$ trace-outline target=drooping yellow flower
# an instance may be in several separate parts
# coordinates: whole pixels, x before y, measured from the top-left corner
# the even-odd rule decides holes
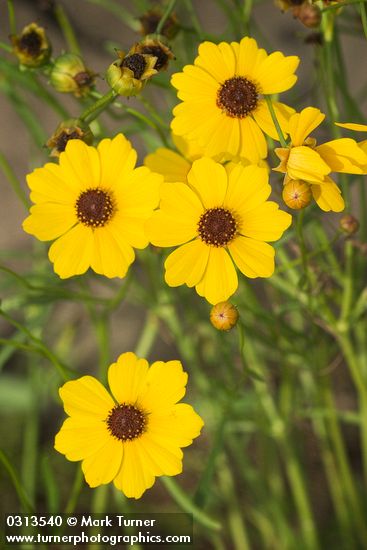
[[[336,172],[356,174],[362,174],[367,173],[367,156],[354,140],[347,138],[336,139],[317,146],[315,139],[309,136],[313,130],[319,126],[326,116],[318,109],[311,107],[307,107],[300,112],[292,115],[289,121],[289,130],[291,141],[289,147],[274,149],[281,162],[275,170],[286,174],[285,185],[292,180],[299,180],[307,182],[311,185],[311,190],[314,198],[320,208],[325,211],[333,211],[338,212],[343,210],[345,205],[340,190],[336,184],[328,175],[332,172]]]
[[[299,58],[295,56],[284,56],[280,51],[268,55],[264,49],[259,49],[254,39],[246,37],[239,42],[214,44],[210,42],[204,42],[199,47],[199,54],[192,65],[185,66],[183,72],[174,74],[172,78],[172,85],[178,90],[177,95],[183,101],[173,109],[174,118],[171,125],[173,133],[198,142],[204,149],[206,156],[213,157],[225,153],[237,157],[244,157],[254,163],[267,156],[267,146],[263,132],[276,139],[279,139],[265,100],[261,98],[261,94],[276,94],[287,90],[293,86],[297,78],[294,73],[299,63]],[[287,133],[289,116],[295,111],[282,103],[274,103],[274,109],[284,133]]]
[[[24,230],[42,241],[56,240],[49,249],[49,259],[54,265],[55,271],[62,279],[85,273],[90,266],[96,273],[110,277],[124,277],[135,257],[134,248],[144,248],[149,244],[144,229],[145,221],[150,217],[159,200],[159,187],[163,178],[144,167],[135,168],[137,154],[129,142],[121,133],[113,139],[105,139],[100,142],[97,148],[89,146],[80,140],[71,140],[67,143],[65,151],[60,154],[59,164],[49,163],[27,176],[27,181],[31,191],[31,199],[35,204],[30,211],[30,215],[23,223]]]
[[[160,209],[156,211],[147,223],[147,232],[152,244],[162,247],[179,247],[168,256],[165,265],[165,279],[168,285],[173,287],[185,284],[190,287],[195,287],[198,294],[204,297],[212,304],[227,300],[238,288],[238,279],[234,263],[242,273],[251,278],[260,277],[270,277],[274,270],[274,248],[265,241],[274,241],[280,238],[284,231],[291,224],[291,216],[287,213],[280,211],[277,204],[266,200],[271,192],[266,168],[253,165],[248,166],[236,165],[229,172],[220,164],[206,157],[194,161],[187,177],[187,183],[164,183],[161,188]]]
[[[204,422],[189,404],[177,403],[183,398],[188,377],[179,361],[155,362],[149,367],[147,360],[137,358],[134,353],[129,352],[121,355],[108,369],[108,381],[112,396],[98,380],[91,376],[84,376],[76,380],[68,382],[58,390],[68,416],[55,438],[55,449],[71,461],[82,461],[82,468],[86,481],[91,488],[111,482],[129,498],[138,498],[154,484],[156,477],[164,475],[173,476],[182,472],[182,448],[190,445],[200,432]]]
[[[349,130],[360,132],[367,132],[367,125],[363,124],[353,123],[334,123],[338,126]],[[362,140],[364,141],[358,142],[358,146],[367,154],[367,140]]]

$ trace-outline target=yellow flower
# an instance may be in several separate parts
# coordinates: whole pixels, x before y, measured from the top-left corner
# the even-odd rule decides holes
[[[178,89],[177,96],[183,101],[173,109],[174,118],[170,127],[174,133],[199,142],[204,149],[206,156],[213,157],[226,152],[234,157],[241,156],[255,163],[267,156],[267,148],[264,132],[274,139],[279,138],[265,101],[259,95],[280,93],[292,87],[297,78],[294,74],[300,59],[294,55],[286,57],[280,52],[275,52],[269,55],[263,49],[259,49],[254,39],[246,37],[239,42],[214,44],[210,42],[204,42],[199,47],[199,54],[193,65],[184,66],[183,72],[172,75],[172,85]],[[275,111],[284,133],[287,133],[288,119],[294,110],[281,103],[274,103]]]
[[[96,273],[111,277],[124,277],[135,257],[134,248],[144,248],[149,244],[144,229],[145,221],[150,217],[159,200],[159,186],[162,180],[161,176],[152,173],[145,167],[135,168],[137,154],[130,142],[120,133],[113,139],[105,139],[100,142],[97,148],[86,145],[83,141],[75,139],[69,141],[64,152],[60,153],[59,164],[49,163],[28,175],[27,181],[31,191],[31,199],[35,204],[30,211],[30,215],[23,223],[24,230],[42,241],[56,240],[49,249],[49,260],[54,263],[54,270],[62,279],[85,273],[90,266]]]
[[[312,194],[321,210],[338,212],[343,210],[345,205],[340,190],[336,184],[328,175],[332,172],[338,172],[356,174],[367,173],[367,156],[353,139],[345,138],[337,139],[317,146],[314,138],[307,136],[321,124],[325,116],[320,110],[312,107],[307,107],[300,112],[292,115],[289,121],[289,131],[291,139],[291,143],[288,148],[278,148],[274,150],[281,161],[279,165],[275,170],[286,174],[285,185],[292,180],[299,180],[307,182],[311,185]]]
[[[190,287],[195,287],[198,294],[213,304],[226,300],[236,291],[238,284],[237,274],[234,264],[248,277],[270,277],[274,270],[274,248],[264,241],[274,241],[280,238],[284,231],[291,224],[291,216],[287,213],[280,211],[277,204],[266,200],[271,192],[266,168],[253,165],[245,167],[241,165],[233,166],[229,174],[223,166],[208,158],[204,157],[194,162],[187,178],[187,183],[164,183],[161,188],[161,198],[160,209],[156,211],[147,223],[148,236],[154,245],[162,247],[180,246],[169,255],[165,263],[165,279],[168,285],[173,287],[185,284]]]
[[[354,131],[363,132],[367,132],[367,125],[363,124],[351,123],[335,123],[337,126]],[[367,140],[365,140],[361,142],[358,142],[358,146],[367,154]]]
[[[98,380],[91,376],[85,376],[65,384],[58,390],[68,416],[55,438],[55,449],[71,461],[82,461],[82,468],[86,481],[91,488],[111,482],[129,498],[138,498],[154,484],[156,476],[173,476],[182,472],[182,447],[189,446],[200,433],[203,422],[190,405],[178,402],[183,398],[188,377],[179,361],[155,362],[149,367],[147,360],[137,358],[133,352],[121,354],[117,361],[108,368],[108,381],[112,396]]]

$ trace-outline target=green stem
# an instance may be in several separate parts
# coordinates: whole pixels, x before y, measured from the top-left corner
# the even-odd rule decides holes
[[[25,492],[17,474],[14,467],[10,461],[2,450],[0,450],[0,460],[8,474],[13,484],[19,499],[24,512],[29,513],[33,513],[33,508],[31,503]]]
[[[7,0],[8,10],[9,25],[11,34],[15,35],[16,33],[16,25],[15,12],[14,7],[13,0]]]
[[[192,0],[185,0],[186,7],[187,11],[190,16],[193,26],[198,37],[200,41],[204,40],[205,33],[204,32],[202,28],[199,20],[196,13],[195,9],[194,9]]]
[[[160,479],[163,484],[173,499],[182,510],[193,515],[194,520],[204,527],[216,531],[221,529],[221,524],[207,515],[204,511],[197,507],[186,493],[177,483],[172,477],[161,477]]]
[[[279,140],[283,148],[288,148],[287,143],[282,131],[273,106],[272,101],[270,96],[266,95],[264,96],[268,106],[270,114],[278,134]]]
[[[161,18],[156,30],[155,34],[161,34],[163,28],[165,23],[173,10],[176,3],[176,0],[170,0],[169,4],[168,4],[166,9]]]
[[[74,480],[67,503],[65,509],[65,514],[72,514],[76,507],[77,503],[82,487],[83,483],[83,479],[84,479],[82,470],[78,463]]]
[[[146,357],[150,350],[156,338],[159,326],[159,322],[157,317],[155,313],[149,312],[148,311],[143,330],[140,335],[140,336],[135,348],[135,352],[138,357]]]
[[[66,12],[61,4],[57,3],[55,7],[55,14],[59,25],[62,31],[65,40],[71,53],[81,56],[81,52],[74,30],[71,24]]]
[[[345,269],[344,286],[342,302],[341,308],[340,323],[347,323],[350,315],[353,302],[354,290],[354,276],[355,278],[354,269],[354,248],[351,240],[347,239],[345,243],[345,262],[346,266]],[[340,327],[342,331],[344,327]]]
[[[15,173],[7,160],[4,155],[0,151],[0,167],[15,193],[21,201],[25,207],[28,212],[30,203],[15,174]]]
[[[367,1],[367,0],[344,0],[346,1],[336,3],[325,7],[321,9],[321,12],[324,12],[339,9],[344,6],[346,6],[356,4],[366,3]]]
[[[83,121],[89,124],[91,122],[116,99],[117,95],[112,89],[104,95],[99,99],[91,106],[86,109],[79,117],[79,120]]]

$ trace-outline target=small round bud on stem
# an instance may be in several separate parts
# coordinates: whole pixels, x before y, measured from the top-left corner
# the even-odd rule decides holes
[[[342,231],[348,235],[353,235],[358,232],[359,228],[360,225],[358,220],[353,216],[349,214],[345,215],[343,215],[339,222],[340,227]]]
[[[237,308],[234,305],[227,301],[216,304],[211,310],[210,315],[210,320],[212,324],[217,330],[224,331],[228,331],[232,329],[237,323],[239,316]]]
[[[309,184],[301,180],[289,180],[284,186],[282,196],[285,203],[288,207],[295,210],[299,210],[309,205],[312,199],[312,195],[311,188]]]
[[[13,46],[13,52],[17,57],[22,66],[30,68],[37,68],[47,63],[50,59],[52,48],[44,29],[35,23],[31,23],[24,28],[19,36],[11,35],[10,39]]]
[[[304,2],[299,7],[294,7],[292,11],[294,17],[298,19],[303,25],[309,28],[315,28],[319,26],[321,22],[321,10],[317,5]]]
[[[50,78],[51,85],[58,91],[62,93],[72,93],[76,97],[84,97],[89,94],[94,84],[96,74],[86,68],[81,57],[75,54],[63,54],[56,58],[54,65],[51,71]]]

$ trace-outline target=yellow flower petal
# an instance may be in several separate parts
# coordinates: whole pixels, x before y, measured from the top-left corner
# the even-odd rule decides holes
[[[165,182],[186,182],[187,174],[191,167],[191,163],[189,162],[179,154],[166,148],[158,148],[155,152],[146,156],[143,163],[151,170],[162,175],[163,175]]]
[[[111,391],[118,403],[134,404],[137,400],[142,390],[146,383],[146,379],[148,371],[148,362],[144,359],[139,359],[133,352],[128,352],[120,355],[116,363],[114,363],[109,367],[108,374],[108,381]]]
[[[279,140],[279,136],[274,124],[268,107],[265,101],[261,100],[253,114],[253,116],[256,122],[263,131],[273,139]],[[287,135],[289,131],[289,120],[292,114],[295,112],[294,109],[284,104],[277,102],[273,102],[273,107],[278,121],[284,136]]]
[[[242,236],[235,239],[228,247],[235,263],[241,272],[249,278],[264,277],[270,277],[274,271],[274,251],[273,247],[266,243]]]
[[[235,52],[237,57],[237,61],[236,74],[247,78],[250,80],[257,71],[259,66],[267,56],[265,49],[259,49],[256,42],[253,38],[245,37],[238,43],[232,41],[231,45]]]
[[[151,487],[155,481],[155,477],[151,472],[149,466],[145,463],[144,458],[140,452],[139,453],[140,447],[139,440],[135,441],[124,443],[124,450],[122,464],[120,469],[114,481],[114,485],[125,494],[128,498],[140,498],[145,491]]]
[[[241,146],[238,154],[256,164],[262,159],[267,156],[267,147],[266,140],[261,130],[254,120],[249,116],[240,120],[241,140]]]
[[[110,436],[106,441],[101,449],[84,459],[82,463],[82,469],[86,481],[91,488],[96,487],[102,484],[110,483],[116,476],[121,466],[123,455],[123,446],[122,442]]]
[[[174,287],[185,284],[189,287],[195,286],[202,278],[207,265],[209,254],[209,247],[204,244],[200,239],[196,239],[181,246],[169,255],[165,262],[165,280],[169,286]]]
[[[214,305],[219,302],[227,300],[237,290],[238,284],[237,274],[232,261],[225,249],[221,248],[210,247],[210,254],[206,270],[202,279],[198,285],[196,285],[196,290],[199,295],[205,297],[208,302]]]
[[[155,207],[158,206],[160,186],[163,182],[163,177],[159,174],[152,172],[146,167],[140,167],[125,175],[120,181],[120,185],[119,189],[114,191],[118,200],[117,208],[119,213],[125,216],[132,217],[140,216],[142,220],[146,220],[151,214]]]
[[[144,435],[138,443],[140,452],[139,456],[141,453],[140,449],[144,449],[144,466],[152,472],[156,476],[164,475],[173,476],[181,473],[183,467],[182,462],[183,454],[180,448],[167,438],[166,437],[162,438],[150,432]]]
[[[305,140],[313,130],[319,126],[322,122],[324,120],[325,116],[320,110],[312,107],[307,107],[299,113],[295,113],[289,120],[289,131],[293,147],[294,146],[302,146]]]
[[[222,206],[227,189],[227,175],[224,167],[210,159],[205,157],[194,162],[187,178],[190,186],[197,194],[205,208],[210,208]]]
[[[64,174],[65,181],[77,181],[81,191],[89,188],[96,187],[100,184],[100,173],[101,175],[100,158],[96,148],[86,145],[83,141],[76,139],[68,141],[64,152],[61,153],[59,159],[59,164]]]
[[[31,207],[29,217],[25,219],[22,226],[25,232],[36,236],[39,240],[44,241],[52,240],[67,232],[70,228],[78,222],[75,210],[72,206],[58,203],[46,203],[42,202]]]
[[[279,209],[279,207],[276,203],[268,201],[248,212],[243,217],[240,229],[241,234],[256,240],[263,241],[275,241],[279,239],[287,228],[289,227],[292,221],[291,215]]]
[[[77,416],[75,417],[68,417],[64,422],[60,430],[55,437],[55,449],[59,452],[65,455],[68,460],[73,461],[79,461],[95,453],[102,448],[111,437],[107,429],[105,421],[91,417],[84,417]]]
[[[265,168],[254,165],[244,167],[237,164],[232,167],[228,178],[228,187],[227,192],[223,206],[228,209],[238,213],[242,216],[247,212],[255,208],[266,201],[271,192],[271,188],[269,184],[268,172]]]
[[[94,231],[94,245],[93,256],[91,262],[91,266],[94,271],[109,278],[117,277],[121,278],[125,276],[129,267],[135,258],[135,253],[131,246],[127,244],[122,235],[119,237],[117,234],[117,226],[110,224],[105,227],[99,228]],[[118,241],[114,236],[115,233]]]
[[[256,68],[253,73],[253,78],[256,83],[258,83],[260,89],[259,91],[264,94],[276,94],[287,90],[293,86],[297,80],[297,76],[293,74],[299,65],[300,59],[296,56],[284,56],[281,52],[277,51],[267,56]]]
[[[121,178],[126,178],[126,174],[130,172],[134,169],[136,163],[137,155],[136,151],[132,147],[130,142],[122,134],[118,134],[114,139],[103,139],[99,144],[97,148],[100,159],[101,167],[100,186],[112,189],[117,185]]]
[[[48,254],[50,261],[54,263],[54,271],[62,278],[67,278],[76,275],[84,274],[91,265],[94,251],[94,243],[93,230],[79,223],[65,234],[57,239],[51,246]]]
[[[323,160],[318,152],[306,146],[291,147],[287,165],[287,173],[290,179],[299,179],[312,182],[320,183],[324,181],[326,175],[331,172],[329,165]]]
[[[323,159],[329,166],[331,171],[355,174],[363,174],[367,173],[367,156],[354,140],[349,138],[341,138],[328,142],[316,147],[316,150]]]
[[[335,123],[337,126],[354,131],[365,132],[367,131],[367,125],[363,124],[353,123]]]
[[[345,206],[344,200],[341,194],[341,191],[335,183],[331,178],[326,178],[328,180],[319,185],[311,185],[311,190],[314,198],[319,207],[324,211],[340,212],[344,210]]]
[[[170,361],[166,362],[158,361],[152,364],[147,373],[145,385],[141,387],[138,397],[139,403],[148,413],[157,411],[171,407],[181,400],[185,394],[188,377],[187,373],[183,371],[182,365],[180,361]]]
[[[199,56],[195,60],[195,65],[202,68],[215,78],[218,82],[222,82],[227,79],[232,77],[235,73],[235,59],[233,50],[230,50],[229,44],[223,43],[219,45],[207,41],[200,44],[198,52],[199,52]]]
[[[198,143],[194,141],[185,139],[172,133],[172,139],[177,149],[185,159],[190,160],[190,166],[193,161],[201,157],[204,153],[204,148],[200,147]]]
[[[149,431],[162,439],[164,438],[171,443],[180,447],[185,447],[191,444],[194,438],[198,437],[204,424],[201,418],[190,405],[183,403],[178,403],[168,411],[163,411],[162,413],[154,412],[149,416]]]
[[[63,177],[63,172],[58,165],[52,163],[48,163],[44,165],[44,167],[35,169],[31,174],[27,175],[27,183],[31,190],[31,199],[34,203],[49,202],[56,202],[65,205],[72,205],[74,206],[80,191],[78,184],[73,179],[69,180],[65,180]]]
[[[195,98],[199,99],[208,99],[215,102],[217,91],[220,85],[216,79],[206,71],[197,66],[192,65],[188,65],[183,68],[183,72],[179,73],[173,74],[171,80],[171,84],[178,89],[177,96],[182,100],[193,100],[192,91],[195,88]]]
[[[63,402],[65,412],[71,416],[87,417],[92,419],[102,420],[106,420],[110,411],[115,405],[113,399],[101,383],[92,376],[83,376],[77,380],[69,381],[64,384],[59,390],[59,394]]]

